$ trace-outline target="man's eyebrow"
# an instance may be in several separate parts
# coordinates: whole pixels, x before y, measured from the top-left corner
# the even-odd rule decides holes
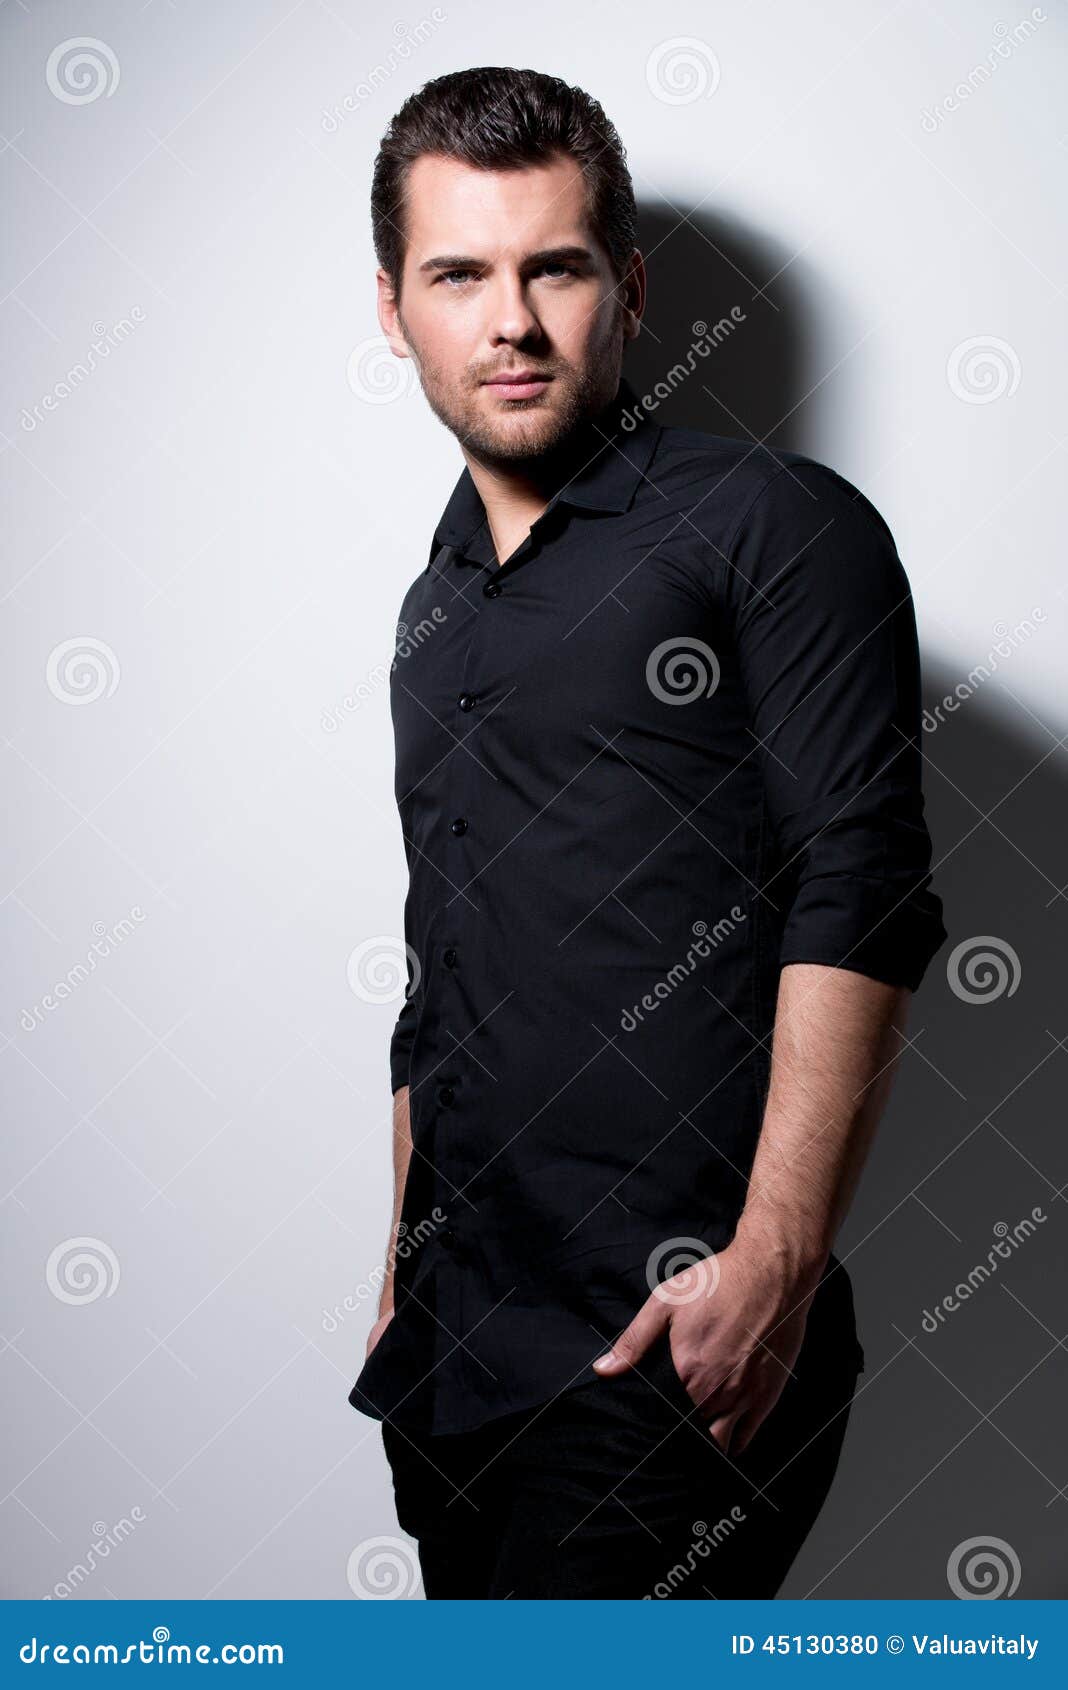
[[[551,263],[592,261],[595,255],[586,246],[571,244],[540,249],[525,256],[521,267],[525,269]],[[486,261],[471,255],[453,254],[435,256],[420,264],[419,272],[454,269],[482,269]]]

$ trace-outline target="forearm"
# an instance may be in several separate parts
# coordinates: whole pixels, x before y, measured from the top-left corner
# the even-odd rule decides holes
[[[393,1211],[386,1256],[386,1275],[383,1283],[378,1312],[380,1318],[393,1310],[395,1254],[405,1186],[412,1150],[410,1122],[409,1089],[405,1084],[394,1093],[392,1115],[394,1191]]]
[[[780,1264],[784,1276],[811,1289],[817,1284],[854,1193],[889,1093],[903,1036],[910,992],[849,970],[797,962],[782,968],[777,1004],[769,1091],[746,1201],[735,1236],[744,1247]]]

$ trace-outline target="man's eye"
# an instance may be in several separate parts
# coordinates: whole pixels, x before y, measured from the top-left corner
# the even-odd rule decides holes
[[[564,262],[555,263],[551,262],[542,266],[536,274],[542,274],[555,276],[577,276],[579,272],[576,267]],[[450,285],[460,286],[474,276],[475,272],[469,269],[454,269],[440,273],[438,279]]]

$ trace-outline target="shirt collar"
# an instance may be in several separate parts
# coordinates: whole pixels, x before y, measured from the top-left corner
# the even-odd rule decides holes
[[[587,509],[618,512],[628,509],[650,461],[661,430],[643,411],[639,396],[626,378],[622,376],[614,399],[591,421],[594,442],[590,456],[565,486],[552,495],[542,518],[560,501]],[[493,546],[480,531],[486,528],[486,510],[469,469],[465,464],[435,531],[428,570],[443,545],[478,558]]]

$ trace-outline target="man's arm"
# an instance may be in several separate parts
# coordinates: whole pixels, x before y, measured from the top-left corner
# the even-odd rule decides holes
[[[781,971],[773,1044],[770,1086],[746,1201],[734,1239],[763,1258],[779,1260],[786,1275],[813,1287],[819,1280],[856,1189],[879,1120],[888,1101],[912,993],[850,971],[808,964],[793,964]]]
[[[912,993],[845,969],[794,963],[781,971],[773,1044],[770,1086],[746,1200],[726,1262],[721,1252],[719,1285],[726,1291],[673,1336],[677,1366],[695,1401],[703,1403],[713,1437],[739,1454],[776,1402],[802,1343],[809,1305],[855,1192],[892,1085]]]
[[[665,1328],[669,1329],[674,1365],[720,1447],[740,1454],[778,1400],[801,1346],[809,1306],[854,1193],[891,1085],[911,993],[844,969],[797,963],[782,969],[772,1052],[771,1081],[745,1205],[730,1246],[660,1285],[595,1369],[606,1376],[632,1366]]]
[[[922,815],[919,645],[908,581],[885,521],[857,489],[825,466],[810,464],[773,474],[740,520],[718,587],[727,612],[762,776],[774,863],[760,893],[782,909],[780,974],[769,1089],[744,1209],[729,1247],[658,1287],[596,1370],[611,1374],[632,1363],[667,1324],[677,1369],[723,1448],[742,1450],[778,1398],[801,1345],[808,1306],[859,1178],[890,1085],[909,998],[946,936],[940,899],[930,886],[931,841]]]
[[[409,1088],[406,1083],[394,1093],[392,1123],[394,1186],[393,1210],[386,1255],[386,1271],[379,1302],[378,1316],[368,1336],[366,1355],[370,1355],[393,1315],[394,1309],[394,1264],[405,1185],[412,1151],[409,1099]]]

